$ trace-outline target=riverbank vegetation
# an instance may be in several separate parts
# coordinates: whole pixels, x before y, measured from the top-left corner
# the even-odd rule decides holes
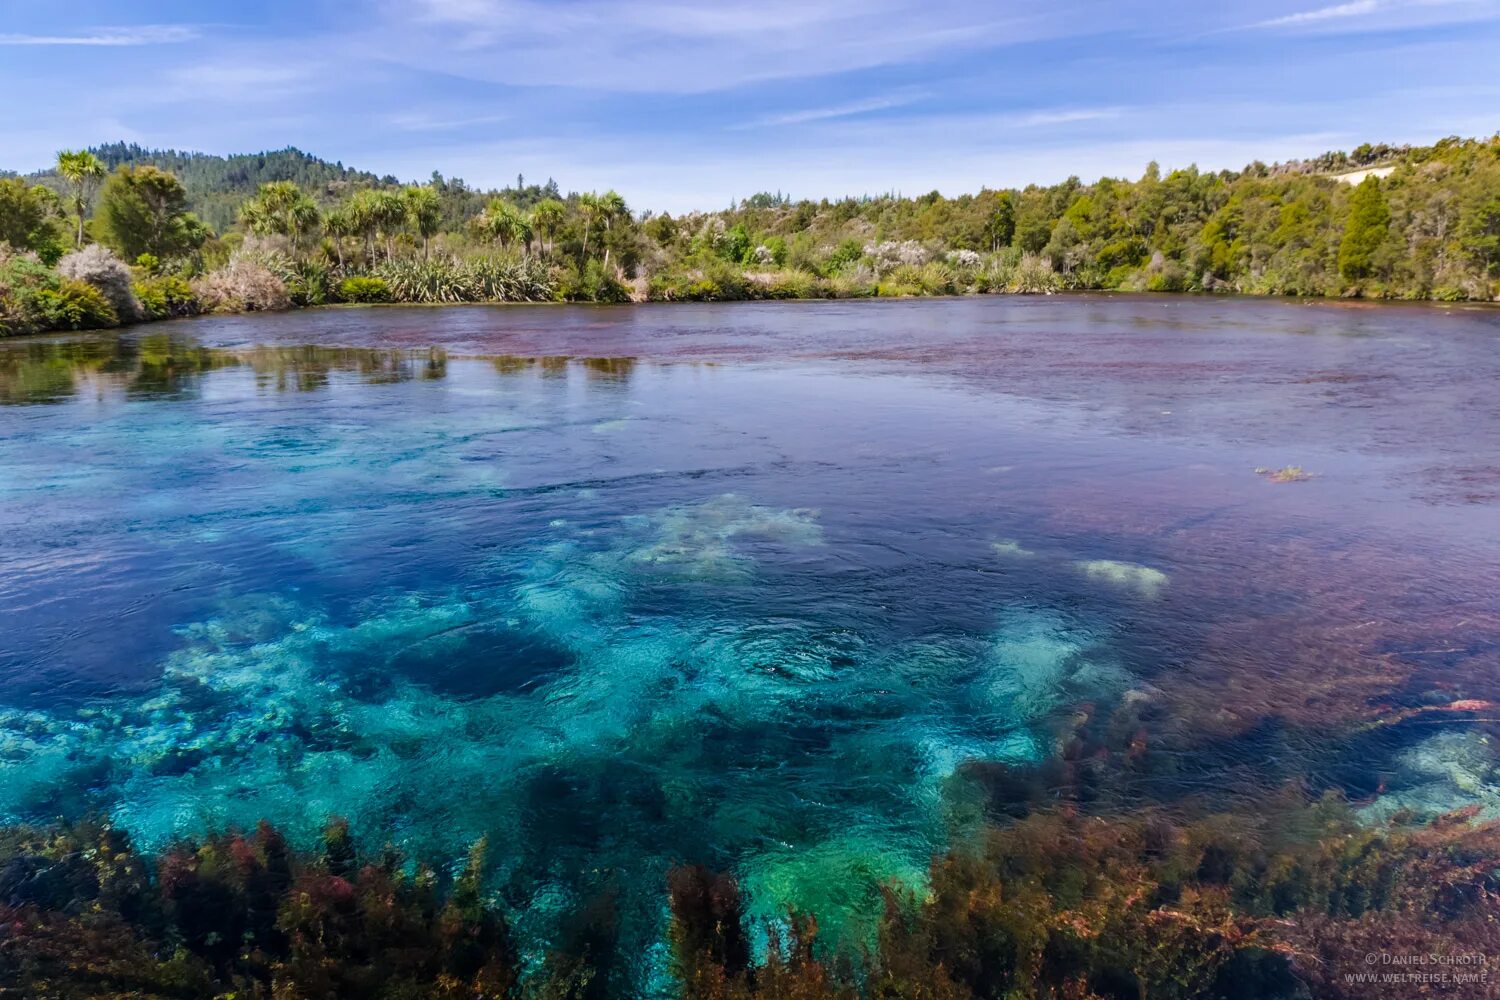
[[[925,889],[886,885],[868,941],[835,949],[819,938],[817,913],[791,913],[756,928],[735,878],[695,863],[675,867],[659,888],[669,955],[656,970],[622,948],[614,888],[572,903],[545,940],[524,940],[525,903],[507,899],[487,876],[484,842],[448,871],[357,846],[346,823],[331,821],[319,851],[298,851],[270,826],[180,843],[154,859],[137,852],[124,834],[104,823],[0,830],[0,990],[64,1000],[98,997],[457,998],[597,998],[640,994],[643,976],[687,1000],[978,1000],[1355,997],[1486,989],[1484,957],[1500,946],[1494,913],[1500,898],[1500,829],[1460,813],[1427,826],[1362,828],[1338,802],[1274,805],[1270,812],[1174,819],[1158,814],[1116,819],[1053,806],[989,824],[985,834],[932,860]],[[1448,977],[1445,986],[1422,990],[1416,972]]]
[[[484,193],[435,173],[428,184],[408,185],[290,151],[229,159],[116,146],[60,153],[55,169],[30,178],[0,177],[0,334],[103,327],[201,312],[275,309],[336,303],[415,302],[711,300],[1045,292],[1092,289],[1489,301],[1500,297],[1500,145],[1499,136],[1484,140],[1446,139],[1430,147],[1368,146],[1307,161],[1218,172],[1148,168],[1138,180],[1101,179],[961,195],[883,196],[807,201],[760,193],[724,211],[672,215],[634,212],[614,191],[564,194],[552,181]],[[1381,166],[1352,185],[1341,174]]]

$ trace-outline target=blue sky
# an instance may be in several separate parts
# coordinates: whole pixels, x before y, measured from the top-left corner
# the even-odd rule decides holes
[[[797,197],[940,189],[946,194],[1078,176],[1137,176],[1147,163],[1234,167],[1378,141],[1429,141],[1447,134],[1488,135],[1500,129],[1500,0],[1266,0],[1250,3],[1121,0],[967,3],[950,0],[636,0],[262,0],[252,3],[163,0],[0,0],[0,166],[23,171],[43,166],[59,148],[115,140],[224,153],[294,146],[362,168],[422,180],[435,168],[483,186],[554,176],[564,189],[618,188],[637,209],[715,208],[758,190],[783,190]]]

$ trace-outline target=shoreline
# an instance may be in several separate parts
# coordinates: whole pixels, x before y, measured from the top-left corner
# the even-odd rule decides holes
[[[209,312],[135,322],[114,327],[72,330],[60,329],[0,337],[0,345],[81,335],[120,334],[145,328],[196,320],[278,316],[308,312],[378,310],[427,310],[530,307],[554,308],[575,307],[593,310],[650,307],[762,305],[768,304],[805,305],[825,303],[900,303],[992,299],[1060,300],[1094,298],[1159,300],[1165,303],[1183,300],[1246,301],[1291,305],[1381,309],[1402,307],[1500,313],[1500,300],[1461,300],[1309,296],[1293,296],[1236,292],[1185,291],[1181,292],[1129,291],[1114,289],[1072,289],[1053,292],[966,292],[947,294],[886,296],[875,295],[786,298],[775,297],[724,299],[651,299],[614,302],[540,300],[514,300],[439,302],[328,303],[271,310]]]

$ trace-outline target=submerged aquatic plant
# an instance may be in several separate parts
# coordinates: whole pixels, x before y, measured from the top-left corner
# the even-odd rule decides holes
[[[1322,997],[1369,996],[1370,955],[1441,956],[1483,972],[1483,959],[1500,941],[1491,910],[1500,900],[1500,825],[1473,825],[1462,814],[1424,828],[1361,829],[1338,802],[1324,801],[1268,817],[1241,812],[1177,821],[1156,813],[1134,818],[1091,816],[1053,809],[990,828],[980,847],[958,847],[933,861],[927,890],[919,896],[888,888],[877,938],[857,964],[814,953],[817,919],[804,911],[777,921],[764,965],[746,967],[729,956],[739,899],[733,882],[695,870],[676,876],[672,896],[674,954],[686,997],[866,997],[976,1000],[980,998],[1217,997]],[[793,962],[775,945],[789,939]]]
[[[153,861],[138,854],[120,831],[94,822],[53,829],[9,828],[0,833],[0,918],[6,930],[0,949],[0,991],[65,999],[105,996],[196,997],[202,996],[432,998],[513,997],[520,969],[508,922],[484,891],[484,844],[476,845],[464,867],[451,880],[420,866],[410,869],[392,852],[366,857],[352,847],[345,824],[333,822],[321,854],[294,852],[277,830],[263,823],[251,834],[226,833],[175,845]]]

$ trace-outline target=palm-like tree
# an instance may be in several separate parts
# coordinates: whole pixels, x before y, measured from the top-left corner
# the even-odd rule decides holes
[[[622,196],[612,188],[599,198],[598,202],[600,215],[602,219],[605,231],[605,247],[604,268],[608,270],[611,249],[608,243],[608,236],[613,220],[628,216],[628,208]]]
[[[602,205],[600,197],[592,192],[586,192],[578,195],[578,208],[585,222],[582,246],[582,255],[585,261],[587,260],[590,231],[594,220],[600,216]]]
[[[531,214],[531,221],[538,233],[540,238],[545,240],[543,251],[549,255],[552,253],[555,236],[563,221],[566,211],[565,205],[557,199],[547,198],[537,203],[533,208]]]
[[[365,189],[357,192],[351,200],[350,205],[356,228],[365,238],[373,257],[373,241],[378,236],[384,236],[387,260],[394,256],[394,237],[404,226],[408,218],[406,199],[397,191]]]
[[[528,219],[523,215],[509,202],[499,197],[491,200],[476,221],[481,232],[498,242],[502,248],[508,247],[514,243],[528,243],[532,234],[532,227]]]
[[[244,203],[240,211],[240,222],[249,230],[260,235],[280,234],[289,238],[294,256],[298,251],[302,235],[316,230],[321,220],[321,214],[315,202],[292,181],[278,181],[262,184],[256,196]]]
[[[428,187],[407,187],[404,192],[408,217],[413,227],[422,238],[424,261],[428,256],[430,238],[440,230],[442,219],[442,205],[440,197],[434,188]]]
[[[81,247],[84,233],[85,212],[93,191],[106,175],[105,164],[94,154],[86,150],[74,151],[65,150],[59,152],[57,160],[57,172],[72,188],[72,198],[77,220],[76,246]]]
[[[334,246],[340,271],[344,266],[344,239],[359,233],[354,214],[347,202],[334,207],[324,216],[323,223],[324,232]]]

